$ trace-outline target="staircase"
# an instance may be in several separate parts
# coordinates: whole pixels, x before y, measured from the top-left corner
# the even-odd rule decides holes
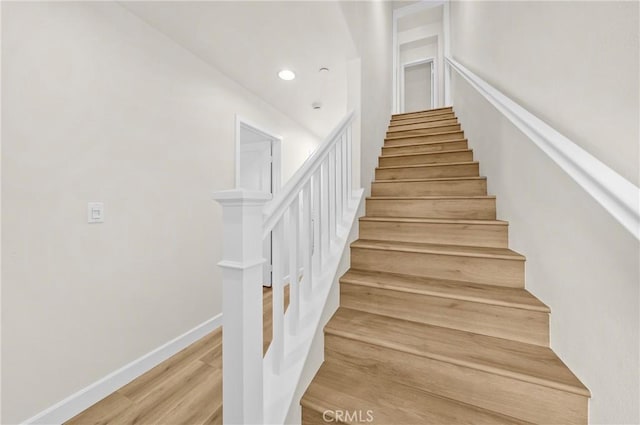
[[[325,328],[325,361],[301,401],[303,424],[345,423],[410,424],[587,424],[589,391],[549,347],[549,308],[524,289],[524,256],[508,249],[508,223],[496,219],[496,198],[487,194],[486,178],[482,176],[451,107],[392,116],[370,197],[366,200],[366,216],[360,219],[360,239],[351,245],[351,268],[340,280],[340,307]]]

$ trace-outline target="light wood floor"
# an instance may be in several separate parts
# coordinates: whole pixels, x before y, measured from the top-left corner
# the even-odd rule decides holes
[[[91,424],[112,425],[209,425],[222,423],[222,329],[219,328],[144,374],[65,423],[71,425]],[[264,288],[264,352],[271,342],[271,290]],[[288,303],[288,291],[285,291],[285,302]]]

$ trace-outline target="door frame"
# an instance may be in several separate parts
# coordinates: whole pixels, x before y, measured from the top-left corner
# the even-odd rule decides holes
[[[443,32],[444,54],[449,56],[449,21],[449,0],[424,0],[393,10],[392,15],[392,104],[393,113],[399,113],[403,103],[400,102],[401,93],[400,80],[400,72],[403,71],[400,66],[400,47],[398,33],[398,20],[402,18],[427,9],[443,5],[444,9],[443,14]]]
[[[249,120],[240,115],[236,114],[235,117],[235,178],[234,185],[237,189],[240,182],[241,140],[241,130],[244,129],[260,135],[271,141],[271,189],[272,197],[281,190],[281,176],[282,172],[281,165],[281,161],[282,137],[260,125]],[[270,240],[264,242],[269,244],[270,248],[271,258],[266,258],[265,266],[270,268],[269,271],[272,272],[272,260],[273,246],[272,237]],[[271,287],[272,281],[267,282],[263,282],[263,286]]]
[[[430,89],[431,97],[431,108],[435,108],[437,96],[437,63],[435,57],[429,57],[429,58],[417,60],[403,64],[401,67],[400,84],[400,113],[405,112],[405,73],[407,68],[414,66],[422,65],[427,63],[431,63],[431,76],[430,80],[431,90]]]
[[[282,137],[271,131],[237,114],[235,115],[235,158],[234,187],[237,188],[240,181],[241,137],[241,129],[245,129],[261,135],[266,139],[271,140],[272,162],[272,194],[274,195],[280,191],[281,187],[281,151]]]

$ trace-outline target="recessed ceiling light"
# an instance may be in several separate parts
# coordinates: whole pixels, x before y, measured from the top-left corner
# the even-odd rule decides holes
[[[295,74],[293,71],[286,69],[282,69],[278,74],[279,78],[283,80],[288,81],[295,79]]]

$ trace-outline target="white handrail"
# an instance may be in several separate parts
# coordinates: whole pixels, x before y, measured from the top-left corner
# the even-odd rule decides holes
[[[445,57],[446,63],[460,75],[481,94],[522,132],[526,135],[584,189],[636,238],[640,240],[640,189],[636,186],[599,160],[511,99],[458,62],[449,57]]]
[[[287,208],[302,189],[304,185],[318,169],[327,155],[328,155],[337,138],[344,133],[347,128],[352,122],[356,112],[353,110],[345,116],[334,129],[316,149],[313,154],[309,157],[284,186],[265,207],[264,212],[265,219],[264,230],[265,238],[269,232],[272,231],[278,219],[282,217]]]

